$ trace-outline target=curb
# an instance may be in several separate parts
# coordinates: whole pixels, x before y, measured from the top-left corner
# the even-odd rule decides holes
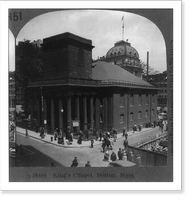
[[[29,135],[27,136],[41,141],[46,143],[54,145],[59,147],[68,148],[81,148],[90,147],[90,145],[84,146],[80,146],[72,145],[74,146],[70,145],[66,146],[67,145],[62,145],[54,143],[44,140],[40,138]],[[25,134],[21,132],[17,131],[17,133],[18,133],[25,136]],[[100,145],[101,143],[97,144],[94,144],[94,146]]]

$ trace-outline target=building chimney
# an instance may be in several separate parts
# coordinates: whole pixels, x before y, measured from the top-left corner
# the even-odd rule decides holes
[[[149,52],[147,52],[147,83],[149,79]]]

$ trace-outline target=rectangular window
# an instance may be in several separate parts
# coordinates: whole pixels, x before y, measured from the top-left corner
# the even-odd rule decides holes
[[[143,95],[139,94],[138,99],[138,105],[141,105],[142,101],[142,96]]]
[[[154,115],[154,109],[152,109],[151,114],[153,117]]]
[[[100,123],[103,123],[103,116],[104,115],[100,114]]]
[[[145,117],[148,117],[148,110],[146,110],[145,115]]]
[[[133,112],[131,112],[130,115],[130,121],[133,121]]]
[[[141,119],[141,111],[139,111],[138,114],[138,119]]]
[[[149,96],[150,95],[146,94],[146,105],[150,104],[149,103]]]
[[[151,99],[152,97],[152,104],[154,104],[154,97],[155,97],[153,93]]]
[[[130,101],[130,106],[133,106],[134,104],[134,99],[133,94],[130,94],[129,103]]]
[[[124,94],[120,94],[120,107],[124,107]]]

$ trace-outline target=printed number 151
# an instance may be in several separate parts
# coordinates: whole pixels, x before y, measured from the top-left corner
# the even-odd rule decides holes
[[[9,17],[10,21],[21,21],[22,19],[22,12],[21,11],[19,12],[11,12],[9,13]]]

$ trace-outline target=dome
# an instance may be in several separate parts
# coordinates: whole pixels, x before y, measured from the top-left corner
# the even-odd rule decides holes
[[[108,51],[106,55],[106,59],[107,59],[119,56],[125,56],[133,58],[139,59],[139,55],[136,49],[131,46],[131,44],[126,41],[121,40],[121,41],[116,42],[114,47],[113,47]]]

